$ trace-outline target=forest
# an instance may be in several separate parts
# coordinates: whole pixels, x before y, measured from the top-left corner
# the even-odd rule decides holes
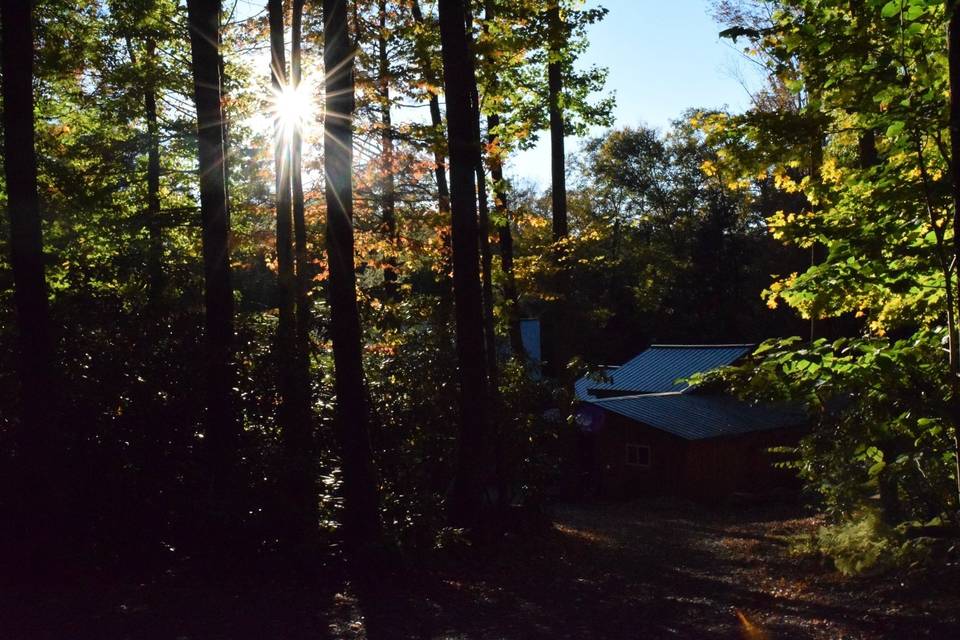
[[[720,36],[762,79],[743,110],[690,104],[666,128],[618,120],[607,67],[585,62],[593,27],[617,16],[591,0],[0,0],[3,170],[0,179],[0,616],[11,638],[587,638],[673,637],[814,638],[950,637],[960,618],[960,6],[955,0],[712,0],[701,3]],[[753,492],[705,503],[668,495],[621,498],[590,491],[576,469],[584,445],[575,380],[598,380],[652,345],[751,345],[745,358],[689,378],[690,385],[749,406],[788,406],[804,413],[804,435],[767,453],[792,480],[790,495]],[[525,180],[516,161],[538,144],[549,147],[549,184]]]

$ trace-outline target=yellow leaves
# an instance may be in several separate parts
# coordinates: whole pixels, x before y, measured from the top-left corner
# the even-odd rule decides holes
[[[766,301],[766,306],[772,310],[778,308],[779,300],[785,292],[792,287],[798,276],[798,272],[794,272],[788,276],[789,277],[773,281],[768,289],[763,291],[761,295]],[[775,275],[770,277],[776,278]]]
[[[705,160],[701,165],[701,171],[708,177],[713,177],[717,175],[718,169],[716,163],[711,160]]]
[[[830,157],[826,159],[822,164],[821,169],[821,178],[826,183],[841,184],[844,176],[843,172],[838,165],[835,158]]]
[[[791,178],[784,167],[778,166],[773,172],[775,187],[788,193],[797,193],[800,189],[800,185]]]

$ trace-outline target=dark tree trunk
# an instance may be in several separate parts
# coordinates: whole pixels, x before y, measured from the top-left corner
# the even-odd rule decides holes
[[[2,57],[4,152],[10,233],[11,260],[14,283],[14,297],[20,354],[17,360],[20,375],[23,427],[27,439],[42,438],[42,431],[46,429],[52,376],[52,354],[42,240],[41,219],[37,189],[37,168],[34,148],[33,81],[33,47],[30,3],[19,0],[4,0],[2,4]]]
[[[276,345],[276,357],[280,397],[279,418],[284,453],[283,490],[286,503],[285,516],[288,520],[284,523],[285,533],[294,544],[306,543],[316,528],[317,502],[312,471],[311,441],[312,435],[309,407],[305,395],[304,356],[298,348],[298,327],[296,305],[299,288],[295,272],[291,191],[293,154],[291,150],[296,124],[278,118],[275,131],[276,209],[276,233],[278,276],[278,329]],[[287,89],[283,4],[282,0],[268,0],[271,48],[271,76],[273,89],[278,95]]]
[[[953,209],[953,264],[960,264],[960,2],[954,0],[949,3],[948,48],[950,103],[951,172]],[[956,463],[955,469],[957,485],[958,505],[960,505],[960,393],[956,376],[952,374],[951,379],[954,434],[954,448]],[[960,274],[957,278],[958,288],[956,298],[960,302]]]
[[[553,60],[548,63],[549,116],[551,139],[552,201],[553,233],[555,241],[565,238],[568,234],[564,139],[565,135],[564,124],[564,117],[561,104],[562,84],[562,66],[559,61]],[[548,11],[550,49],[553,56],[557,56],[565,45],[562,25],[558,2],[554,2]]]
[[[418,64],[420,65],[424,79],[429,87],[429,110],[434,131],[439,135],[443,130],[443,121],[437,93],[431,88],[437,86],[437,79],[433,72],[428,52],[422,47],[417,47]],[[442,141],[438,140],[433,143],[434,165],[434,171],[438,194],[438,204],[441,214],[450,214],[450,196],[446,173],[446,162]],[[424,20],[418,1],[413,0],[411,6],[412,15],[416,22],[423,24]]]
[[[503,289],[511,350],[515,357],[524,359],[526,354],[523,346],[519,318],[519,303],[513,264],[513,243],[508,204],[508,196],[503,174],[502,156],[499,151],[498,136],[496,132],[500,125],[500,114],[491,114],[487,119],[488,138],[490,149],[490,170],[494,194],[494,208],[497,214],[499,246],[504,283]],[[485,19],[492,22],[495,16],[495,8],[493,0],[485,0]],[[488,59],[487,63],[492,66],[497,62]],[[493,90],[498,90],[496,85]]]
[[[487,373],[490,384],[491,397],[495,396],[498,385],[498,365],[496,351],[496,339],[494,325],[492,276],[492,254],[489,240],[490,230],[489,208],[484,163],[481,127],[481,111],[478,87],[475,72],[470,83],[470,92],[473,112],[475,116],[474,125],[474,135],[476,184],[479,219],[479,243],[481,262],[481,277],[483,301],[483,323]],[[473,60],[477,60],[473,36],[473,15],[469,3],[465,6],[466,16],[466,31],[469,49]]]
[[[481,276],[483,303],[483,324],[487,371],[490,384],[491,394],[496,392],[498,376],[498,364],[496,354],[496,339],[494,326],[492,272],[492,254],[489,240],[490,224],[489,209],[482,153],[478,151],[476,163],[476,174],[479,211],[479,232],[481,264]],[[480,137],[479,124],[476,129],[476,137],[479,143]]]
[[[3,112],[4,152],[8,213],[10,221],[10,256],[13,274],[15,316],[19,352],[16,361],[19,375],[21,424],[15,440],[19,455],[19,467],[7,476],[16,484],[8,488],[13,503],[4,506],[4,526],[0,525],[8,569],[30,579],[56,568],[55,554],[64,547],[61,503],[53,498],[65,486],[55,478],[64,476],[60,462],[64,459],[55,431],[56,386],[53,381],[52,349],[43,256],[41,220],[37,184],[37,169],[34,142],[33,81],[33,47],[30,3],[20,0],[4,0],[0,5]]]
[[[551,143],[551,166],[552,224],[554,241],[558,242],[569,236],[565,168],[565,150],[564,145],[565,133],[564,116],[562,108],[563,66],[558,58],[566,45],[563,22],[559,10],[559,0],[552,0],[547,12],[548,28],[548,49],[552,59],[548,63],[548,94]],[[558,245],[554,256],[558,269],[552,287],[558,299],[546,309],[541,317],[543,352],[546,373],[555,376],[561,374],[570,356],[566,335],[569,328],[565,326],[565,294],[569,287],[568,276],[564,264],[564,248]]]
[[[303,374],[309,375],[309,334],[311,327],[311,317],[309,305],[310,280],[302,170],[302,128],[297,125],[292,133],[291,146],[291,179],[294,232],[297,295],[296,300],[297,318],[298,355],[302,358],[307,369]],[[292,15],[291,83],[294,90],[298,90],[302,80],[302,17],[305,0],[293,0]],[[309,384],[304,380],[309,401]]]
[[[349,548],[359,552],[381,543],[381,535],[377,481],[369,435],[369,417],[364,388],[361,327],[356,297],[356,277],[354,263],[352,164],[354,94],[353,47],[348,33],[346,0],[323,0],[323,18],[326,29],[324,44],[324,64],[327,76],[324,164],[326,176],[327,233],[326,237],[329,271],[329,296],[335,369],[336,429],[341,448],[344,482],[344,541]]]
[[[445,129],[437,92],[433,89],[439,84],[433,69],[430,53],[421,39],[416,42],[415,53],[425,82],[428,87],[429,101],[429,108],[434,137],[431,142],[434,159],[434,176],[437,187],[438,209],[442,218],[450,215],[450,194],[447,177]],[[440,329],[446,333],[453,303],[450,282],[446,275],[452,272],[452,259],[451,234],[445,228],[441,230],[443,267],[439,303]],[[411,5],[412,16],[418,24],[425,24],[418,0],[412,0]]]
[[[160,152],[159,131],[155,83],[156,63],[156,52],[154,40],[148,40],[146,46],[146,59],[148,78],[147,88],[144,93],[145,116],[147,125],[148,151],[147,178],[147,226],[149,238],[148,263],[148,296],[151,304],[156,304],[162,296],[163,286],[163,245],[161,221],[160,180]]]
[[[471,97],[471,83],[475,81],[474,62],[469,49],[465,26],[464,0],[439,0],[439,16],[447,113],[451,184],[453,271],[459,378],[460,429],[457,471],[449,502],[449,514],[453,524],[470,527],[476,525],[482,502],[482,487],[490,476],[488,448],[487,385],[485,366],[482,296],[479,269],[479,234],[474,183],[477,153],[474,129],[477,116]]]
[[[497,153],[490,155],[491,175],[494,187],[494,203],[499,223],[497,227],[502,270],[504,275],[504,295],[509,328],[510,345],[514,356],[521,358],[526,357],[520,329],[519,302],[513,265],[513,242],[509,209],[508,196],[504,179],[502,161]],[[489,142],[491,147],[497,147],[497,136],[495,132],[500,123],[500,118],[496,113],[488,117]]]
[[[872,129],[866,129],[860,135],[858,139],[859,159],[861,169],[868,169],[879,164],[879,157],[876,142],[876,132]]]
[[[214,495],[220,497],[229,491],[235,469],[239,427],[234,411],[232,393],[235,377],[233,365],[233,294],[229,256],[229,235],[230,225],[224,166],[225,153],[219,55],[218,51],[220,8],[220,0],[189,0],[188,4],[198,135],[200,199],[205,290],[205,321],[207,352],[207,390],[206,441],[210,458]]]
[[[379,84],[381,105],[381,132],[382,210],[383,233],[395,246],[398,242],[398,231],[396,215],[395,170],[394,145],[391,114],[390,83],[390,73],[387,36],[387,0],[379,0],[378,65]],[[395,256],[387,256],[384,272],[385,289],[388,298],[396,298],[397,261]]]

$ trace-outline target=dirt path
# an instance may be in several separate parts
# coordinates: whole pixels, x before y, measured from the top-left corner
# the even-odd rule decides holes
[[[553,509],[554,524],[540,535],[516,538],[494,552],[449,551],[439,558],[407,560],[409,568],[361,592],[335,577],[342,573],[335,565],[299,585],[267,580],[201,586],[174,574],[139,584],[93,581],[40,594],[8,593],[0,601],[0,638],[227,640],[362,639],[375,640],[434,639],[469,640],[705,638],[782,639],[960,638],[960,589],[955,578],[883,578],[844,579],[827,567],[789,557],[784,537],[815,527],[815,522],[784,508],[710,510],[688,504],[641,502],[623,505],[563,506]]]
[[[709,510],[691,505],[635,503],[627,505],[560,507],[555,510],[553,530],[535,544],[520,544],[505,556],[443,566],[405,582],[391,600],[394,605],[367,618],[369,638],[462,638],[466,639],[587,638],[959,638],[960,591],[954,584],[948,595],[945,585],[911,584],[890,579],[846,579],[817,563],[790,558],[784,537],[814,527],[812,519],[797,518],[795,510],[769,509]]]

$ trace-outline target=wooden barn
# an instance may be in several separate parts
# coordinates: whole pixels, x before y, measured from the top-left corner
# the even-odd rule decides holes
[[[654,345],[620,367],[609,367],[600,373],[580,379],[576,382],[578,439],[576,467],[580,489],[611,498],[653,494],[675,495],[712,501],[735,493],[764,494],[795,484],[791,473],[774,467],[770,447],[796,444],[804,429],[805,419],[801,410],[749,404],[725,394],[704,392],[682,381],[689,376],[734,363],[752,350],[752,345]]]

